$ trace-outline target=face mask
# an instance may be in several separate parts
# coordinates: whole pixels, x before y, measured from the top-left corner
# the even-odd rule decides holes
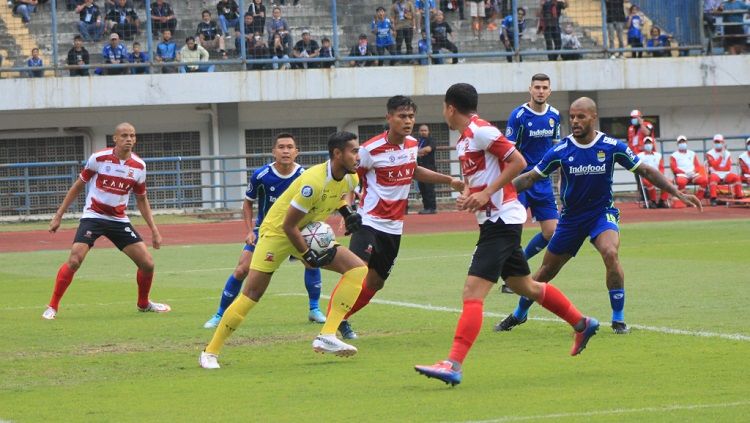
[[[687,149],[687,144],[685,143],[678,143],[678,149],[681,151],[686,151]]]
[[[651,144],[645,144],[644,146],[644,150],[647,152],[649,152],[653,151],[653,145]]]
[[[714,143],[715,148],[717,151],[721,151],[723,148],[723,147],[722,143]]]
[[[637,118],[632,118],[631,120],[631,124],[637,126],[639,125],[639,122]]]

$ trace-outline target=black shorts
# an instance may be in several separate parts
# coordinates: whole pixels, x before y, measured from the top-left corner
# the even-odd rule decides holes
[[[120,251],[129,245],[139,242],[144,242],[132,225],[128,222],[120,222],[103,219],[91,218],[85,218],[81,220],[74,239],[75,243],[84,243],[92,247],[97,239],[102,235],[109,239]]]
[[[530,270],[521,246],[522,224],[506,224],[499,218],[497,223],[488,221],[480,226],[480,233],[467,275],[478,277],[496,283],[501,276],[504,280],[515,276],[526,276],[530,274]]]
[[[361,226],[363,227],[352,235],[349,246],[350,250],[368,264],[368,268],[375,270],[382,279],[387,279],[391,272],[397,257],[400,245],[401,236],[386,233],[372,228],[368,226]]]

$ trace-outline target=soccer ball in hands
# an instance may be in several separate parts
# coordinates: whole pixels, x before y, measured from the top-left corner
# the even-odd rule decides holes
[[[321,253],[335,245],[335,235],[333,229],[326,222],[311,222],[301,229],[300,231],[308,247],[317,253]]]

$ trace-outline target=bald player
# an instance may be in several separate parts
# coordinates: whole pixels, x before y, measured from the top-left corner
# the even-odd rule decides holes
[[[624,320],[624,273],[618,257],[619,243],[619,210],[614,207],[612,191],[614,164],[618,164],[653,183],[656,187],[678,198],[687,204],[702,209],[700,202],[695,196],[682,193],[673,185],[654,167],[642,163],[629,147],[620,141],[595,129],[598,117],[596,104],[591,98],[583,97],[574,101],[570,107],[570,125],[572,134],[546,153],[542,160],[531,170],[514,179],[513,184],[518,192],[525,191],[560,167],[563,174],[561,190],[563,208],[560,220],[547,248],[542,265],[531,278],[541,282],[550,282],[569,260],[574,257],[587,237],[601,255],[606,269],[606,283],[609,293],[612,310],[612,329],[617,334],[627,334],[629,330]],[[522,297],[515,311],[500,324],[505,332],[527,320],[527,312],[533,302]]]

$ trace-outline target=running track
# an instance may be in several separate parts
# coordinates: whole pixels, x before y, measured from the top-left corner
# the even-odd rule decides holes
[[[179,245],[225,243],[238,243],[244,239],[245,233],[242,222],[238,220],[224,222],[160,225],[159,228],[164,240],[163,245]],[[701,213],[694,209],[663,209],[651,210],[641,209],[634,203],[617,204],[621,212],[621,222],[626,223],[665,221],[712,220],[725,219],[742,219],[750,218],[750,209],[742,207],[708,207]],[[76,229],[66,229],[54,234],[43,231],[0,232],[0,252],[14,252],[69,249]],[[411,234],[466,231],[476,230],[476,221],[470,213],[444,211],[435,215],[407,215],[405,219],[405,234]],[[102,236],[96,243],[96,248],[113,248],[112,244]],[[150,232],[147,227],[138,227],[139,234],[150,244]],[[329,221],[335,229],[339,224],[339,219],[334,218]],[[527,227],[535,227],[537,224],[528,223]]]

